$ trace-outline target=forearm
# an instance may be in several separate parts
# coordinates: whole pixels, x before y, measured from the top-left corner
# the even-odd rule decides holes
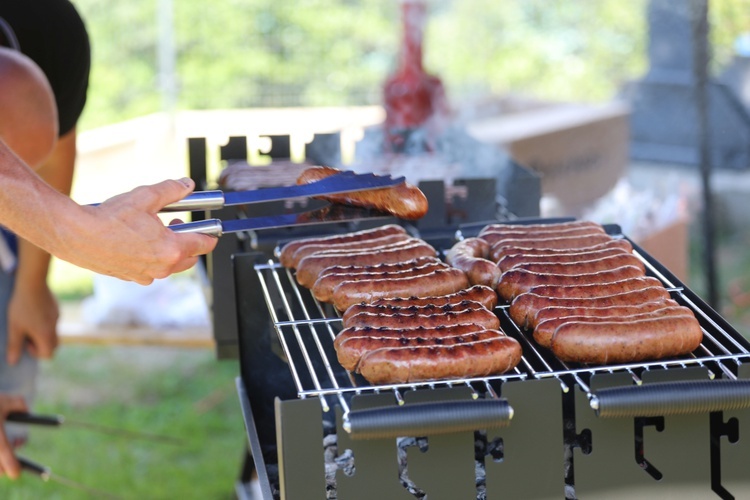
[[[69,196],[72,188],[76,156],[76,130],[75,128],[59,139],[51,155],[37,171],[38,175],[53,188],[65,195]],[[17,286],[25,286],[35,290],[45,286],[51,258],[51,254],[22,239],[19,243],[19,264],[17,272]]]
[[[81,210],[79,206],[45,182],[26,165],[0,139],[0,178],[2,182],[0,193],[0,223],[24,239],[35,244],[48,252],[54,253],[63,246],[57,229],[58,225],[57,218],[63,215],[70,216]]]

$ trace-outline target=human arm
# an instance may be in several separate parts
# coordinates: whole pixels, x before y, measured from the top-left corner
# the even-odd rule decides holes
[[[198,256],[211,252],[217,243],[215,238],[200,234],[179,234],[172,231],[162,223],[157,214],[165,205],[182,199],[193,190],[194,184],[190,179],[168,180],[149,186],[140,186],[131,191],[111,198],[97,206],[85,206],[79,205],[47,184],[14,155],[4,143],[0,140],[0,181],[4,187],[0,191],[0,222],[21,237],[62,259],[98,273],[144,284],[190,268],[197,262]]]
[[[0,394],[0,476],[6,475],[12,479],[19,477],[21,470],[20,466],[14,454],[10,443],[4,430],[4,424],[9,414],[15,412],[29,412],[25,400],[20,396]]]
[[[48,275],[51,258],[49,253],[25,240],[19,239],[18,262],[14,287],[8,306],[8,343],[6,351],[8,364],[14,365],[19,361],[25,341],[29,341],[28,350],[31,355],[38,358],[47,359],[51,358],[58,344],[57,331],[57,323],[59,312],[57,301],[48,284]],[[36,171],[38,175],[59,192],[69,196],[71,191],[75,167],[77,134],[75,127],[58,140],[52,152]]]

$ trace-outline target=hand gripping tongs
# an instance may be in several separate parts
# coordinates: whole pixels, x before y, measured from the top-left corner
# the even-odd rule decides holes
[[[314,182],[298,185],[266,188],[249,191],[203,191],[195,192],[183,199],[164,208],[162,212],[217,210],[229,206],[321,196],[391,187],[406,182],[404,177],[394,178],[388,175],[360,174],[350,171],[345,171]],[[169,228],[177,232],[195,232],[218,236],[226,233],[337,221],[350,221],[365,218],[388,216],[384,213],[353,207],[335,207],[329,206],[308,212],[262,216],[228,220],[213,219],[170,225]]]

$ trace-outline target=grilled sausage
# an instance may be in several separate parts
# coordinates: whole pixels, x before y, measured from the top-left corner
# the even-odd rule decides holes
[[[512,320],[518,325],[522,327],[534,328],[536,324],[535,316],[538,311],[548,306],[570,307],[607,307],[625,305],[634,305],[657,300],[665,300],[670,298],[669,292],[662,285],[638,290],[600,297],[588,298],[562,298],[546,297],[529,293],[522,294],[515,298],[509,307],[508,312]]]
[[[611,283],[583,285],[578,286],[574,285],[541,285],[532,287],[527,292],[548,297],[569,298],[583,298],[598,297],[633,291],[655,286],[663,286],[661,282],[656,278],[648,276],[642,276],[610,282]]]
[[[486,285],[494,288],[497,284],[500,278],[501,272],[494,263],[487,259],[489,252],[489,244],[484,240],[480,238],[467,238],[456,243],[446,254],[446,262],[452,266],[465,271],[471,285]]]
[[[702,340],[702,331],[699,323],[694,316],[679,316],[635,321],[615,321],[596,323],[570,322],[558,327],[552,338],[551,345],[552,352],[560,359],[567,362],[606,364],[633,362],[685,355],[697,349]]]
[[[415,314],[428,316],[444,314],[443,313],[470,310],[479,310],[490,311],[478,302],[465,300],[457,303],[440,305],[429,304],[421,305],[413,305],[404,307],[391,305],[355,304],[349,307],[346,311],[347,312],[356,307],[357,313],[342,317],[342,323],[345,328],[355,326],[351,320],[361,313],[366,313],[375,314],[380,316],[403,315],[411,315]]]
[[[343,251],[369,249],[400,242],[411,238],[406,233],[396,233],[378,238],[342,243],[329,243],[311,244],[303,246],[295,251],[292,257],[292,260],[289,267],[296,268],[301,259],[316,252],[337,250],[335,251]]]
[[[486,309],[493,310],[497,304],[497,295],[495,291],[488,287],[480,285],[475,285],[469,288],[461,290],[455,293],[437,296],[419,297],[414,296],[406,297],[399,297],[376,300],[369,304],[361,303],[354,304],[348,308],[343,314],[342,319],[346,322],[349,317],[360,312],[366,312],[369,305],[375,306],[404,307],[430,305],[438,307],[448,304],[453,304],[465,301],[480,302]]]
[[[507,255],[522,255],[526,256],[539,255],[556,255],[560,256],[585,252],[616,248],[620,248],[630,253],[633,251],[632,244],[627,240],[620,238],[612,238],[607,241],[590,246],[570,249],[558,249],[536,248],[521,247],[514,245],[508,245],[507,242],[501,241],[497,244],[491,245],[489,258],[497,263]]]
[[[337,244],[372,239],[394,234],[407,234],[404,228],[395,224],[391,224],[375,228],[348,233],[341,235],[335,235],[324,237],[316,237],[293,240],[282,247],[279,255],[280,263],[286,267],[291,267],[291,263],[295,252],[300,248],[307,245],[318,244]]]
[[[504,272],[523,264],[536,264],[540,263],[549,264],[574,263],[598,259],[618,255],[633,255],[619,247],[615,247],[591,251],[587,251],[571,253],[566,253],[561,255],[553,254],[527,255],[521,254],[512,254],[506,255],[497,261],[497,266],[500,271]]]
[[[587,228],[604,232],[603,228],[600,224],[590,221],[572,221],[568,222],[535,224],[490,224],[486,226],[479,232],[479,238],[488,233],[497,233],[508,232],[512,233],[519,232],[536,235],[547,234],[557,235],[563,232],[573,229]]]
[[[685,316],[683,315],[693,316],[692,311],[686,307],[682,306],[676,306],[674,307],[663,307],[651,311],[628,315],[608,316],[604,317],[600,316],[568,316],[540,321],[537,317],[537,325],[534,329],[533,334],[534,339],[539,345],[549,348],[551,345],[552,338],[557,328],[563,324],[570,322],[595,323],[618,321],[636,321],[664,317]]]
[[[408,261],[419,257],[436,255],[435,249],[424,241],[417,240],[405,245],[392,246],[388,249],[372,249],[368,251],[321,253],[311,255],[304,258],[299,262],[296,273],[296,277],[299,284],[307,288],[312,287],[321,271],[326,268],[337,265],[372,265],[382,263],[392,263]]]
[[[561,236],[544,235],[535,238],[532,234],[525,238],[518,238],[506,237],[500,233],[490,233],[486,234],[481,237],[491,245],[504,246],[513,246],[525,248],[546,249],[579,249],[607,242],[613,237],[595,230],[590,230],[581,235]]]
[[[654,311],[668,307],[674,307],[679,305],[675,300],[669,299],[662,299],[654,301],[634,305],[627,305],[604,307],[573,307],[553,306],[545,307],[536,312],[534,321],[536,325],[548,320],[573,316],[604,317],[613,317],[626,316]]]
[[[342,330],[336,337],[333,344],[336,350],[341,343],[351,338],[365,337],[396,338],[423,338],[452,337],[485,330],[482,325],[471,323],[464,323],[448,326],[442,325],[432,328],[421,326],[406,329],[382,327],[375,328],[371,327],[350,327]]]
[[[499,329],[500,325],[498,317],[492,312],[486,309],[468,309],[454,310],[437,314],[399,313],[387,315],[364,312],[355,315],[349,318],[348,323],[349,327],[363,327],[367,326],[375,328],[379,327],[398,328],[406,329],[421,326],[428,328],[433,328],[441,325],[448,326],[465,323],[473,323],[481,325],[486,329]]]
[[[395,186],[363,191],[336,194],[316,197],[330,202],[371,208],[386,212],[402,219],[415,220],[424,216],[428,209],[428,201],[424,194],[417,187],[405,182]],[[330,167],[316,166],[303,171],[297,179],[297,184],[304,184],[312,182],[340,173],[342,171]]]
[[[396,272],[411,269],[430,263],[443,262],[435,256],[428,256],[426,257],[419,257],[408,261],[389,263],[384,263],[362,266],[355,265],[337,266],[332,266],[324,269],[320,272],[319,277],[326,276],[330,274],[339,274],[341,273],[356,274],[386,272]]]
[[[368,303],[381,298],[438,295],[454,293],[469,286],[468,280],[464,272],[454,268],[438,269],[430,273],[422,275],[402,278],[365,280],[361,281],[344,281],[335,287],[333,293],[333,305],[340,311],[344,311],[351,305],[362,302]],[[384,255],[382,253],[376,257]]]
[[[407,383],[439,379],[484,377],[504,373],[517,365],[521,358],[521,347],[516,340],[506,336],[451,346],[440,346],[393,348],[383,348],[366,353],[361,357],[358,367],[359,372],[372,384]]]
[[[594,234],[606,234],[604,230],[600,227],[580,227],[578,228],[573,228],[552,232],[544,232],[514,231],[507,230],[497,231],[488,231],[478,236],[488,242],[494,242],[507,239],[529,239],[548,238],[569,237],[588,236]]]
[[[634,266],[639,268],[645,275],[645,266],[642,261],[632,254],[623,254],[615,255],[597,259],[574,262],[556,263],[558,262],[546,263],[530,263],[517,265],[514,269],[521,269],[532,272],[547,274],[560,274],[567,275],[592,273],[610,270],[624,266]]]
[[[536,286],[548,284],[571,285],[579,286],[593,284],[602,284],[643,276],[644,274],[641,268],[629,265],[603,271],[571,275],[557,274],[545,274],[519,269],[513,269],[504,273],[497,289],[498,295],[506,300],[510,300]]]
[[[426,275],[438,269],[445,269],[450,267],[446,264],[440,261],[436,261],[398,271],[371,272],[355,273],[322,273],[315,282],[312,288],[313,295],[321,302],[331,302],[333,299],[333,292],[336,286],[345,281],[361,281],[379,279],[392,279]]]
[[[424,346],[448,346],[473,342],[504,336],[499,330],[482,330],[480,331],[456,336],[440,337],[362,337],[349,338],[338,345],[336,352],[339,363],[347,370],[354,371],[363,354],[381,348],[415,347]]]

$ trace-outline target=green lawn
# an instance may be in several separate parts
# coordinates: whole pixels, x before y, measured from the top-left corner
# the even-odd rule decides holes
[[[234,385],[238,369],[237,362],[217,361],[212,351],[165,348],[81,346],[63,346],[54,360],[44,364],[36,411],[42,413],[59,413],[70,419],[179,438],[181,442],[177,444],[112,436],[70,426],[50,429],[33,427],[29,443],[18,453],[48,466],[56,473],[98,489],[112,492],[122,498],[153,499],[234,499],[233,486],[239,472],[244,445],[244,428]],[[0,499],[79,499],[88,497],[77,491],[41,481],[36,476],[26,475],[17,481],[0,480]]]

